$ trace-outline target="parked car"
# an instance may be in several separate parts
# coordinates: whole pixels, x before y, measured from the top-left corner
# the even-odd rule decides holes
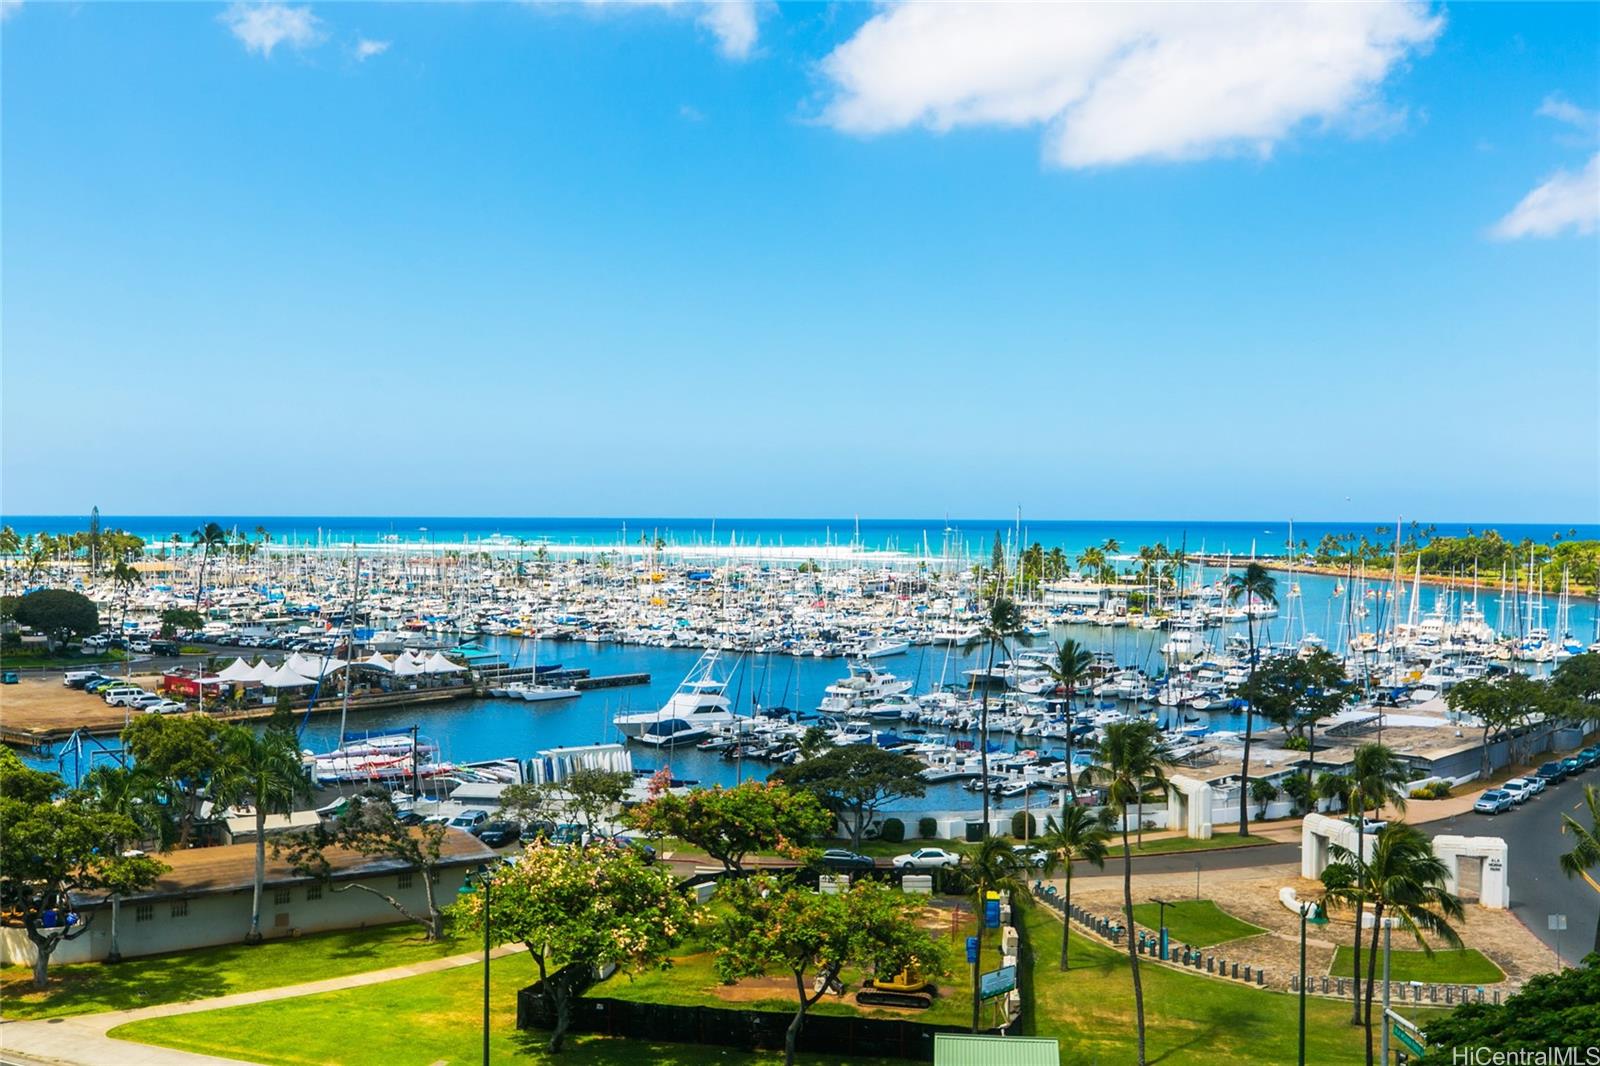
[[[67,671],[63,676],[63,685],[72,688],[82,688],[89,682],[102,676],[98,671],[89,669]]]
[[[1583,749],[1577,754],[1584,759],[1586,766],[1591,768],[1600,763],[1600,746],[1592,746]]]
[[[486,845],[497,848],[515,843],[520,840],[522,833],[521,827],[514,822],[499,820],[483,822],[471,831]]]
[[[1566,769],[1568,775],[1575,775],[1582,772],[1587,769],[1587,765],[1580,755],[1576,755],[1566,757],[1560,761]]]
[[[130,706],[134,700],[149,694],[139,687],[128,685],[119,685],[104,690],[102,696],[107,704],[113,706]]]
[[[179,654],[179,645],[176,641],[159,639],[150,641],[150,652],[159,656],[175,656]]]
[[[849,873],[859,871],[868,871],[875,868],[875,862],[871,857],[843,849],[834,849],[823,850],[818,860],[820,865],[831,871],[839,873]]]
[[[1536,795],[1539,789],[1534,784],[1535,779],[1523,778],[1512,778],[1504,783],[1501,788],[1512,796],[1514,803],[1521,804],[1532,798]]]
[[[1048,863],[1049,857],[1043,850],[1024,844],[1013,845],[1013,850],[1019,863],[1023,866],[1029,868],[1041,869]]]
[[[137,709],[143,709],[158,704],[169,702],[162,695],[147,692],[142,695],[134,698],[127,705]]]
[[[1558,783],[1567,776],[1567,769],[1561,761],[1551,761],[1543,764],[1535,771],[1536,776],[1542,779],[1548,784]]]
[[[447,824],[451,827],[473,832],[481,825],[488,821],[488,811],[481,809],[468,809],[450,818]]]
[[[959,856],[953,853],[937,847],[924,847],[907,854],[895,856],[892,860],[894,868],[904,870],[926,870],[953,867],[959,864]]]
[[[166,699],[162,699],[155,703],[142,705],[140,709],[148,713],[168,714],[182,712],[186,706],[182,703]]]
[[[1498,814],[1511,809],[1514,804],[1511,794],[1502,789],[1492,789],[1485,792],[1474,804],[1474,811],[1487,814]]]
[[[131,639],[128,643],[129,650],[136,653],[150,653],[152,649],[151,643],[148,639],[135,637]]]
[[[101,677],[88,682],[83,687],[84,691],[94,694],[101,694],[107,689],[121,683],[121,679],[105,677]]]

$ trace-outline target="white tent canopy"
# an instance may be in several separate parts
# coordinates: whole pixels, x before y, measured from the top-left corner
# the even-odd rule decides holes
[[[425,672],[421,666],[407,656],[398,655],[391,666],[395,676],[415,676]]]
[[[395,668],[391,662],[380,653],[376,651],[366,659],[358,661],[356,665],[361,665],[389,672],[393,672]]]
[[[255,669],[242,658],[236,658],[234,662],[216,675],[216,680],[220,682],[245,682],[258,680]]]
[[[317,684],[314,680],[300,675],[291,669],[286,662],[268,677],[262,680],[263,685],[270,688],[287,688],[311,686]]]
[[[436,652],[423,663],[423,670],[428,673],[437,674],[463,672],[466,668],[452,662],[444,657],[442,653]]]
[[[264,682],[275,674],[275,669],[266,659],[262,659],[251,668],[252,672],[251,677],[247,679],[260,682]]]

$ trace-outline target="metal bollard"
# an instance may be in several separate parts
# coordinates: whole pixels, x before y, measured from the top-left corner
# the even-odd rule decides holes
[[[1493,1001],[1494,1005],[1499,1005],[1500,1001],[1500,989],[1495,989],[1493,993]]]
[[[1342,998],[1345,994],[1346,978],[1340,977],[1335,980],[1337,980],[1337,995]]]
[[[1206,958],[1206,969],[1208,974],[1215,973],[1215,966],[1216,960],[1214,956]]]
[[[1323,994],[1327,994],[1329,990],[1329,984],[1330,984],[1328,976],[1323,975],[1321,979],[1321,991]]]
[[[1231,976],[1235,979],[1239,978],[1239,964],[1235,961],[1232,965]]]
[[[1438,986],[1433,984],[1428,985],[1429,991],[1429,998],[1431,1003],[1437,1003],[1438,999]]]
[[[1258,969],[1256,972],[1256,984],[1259,986],[1264,986],[1264,971]]]
[[[1453,1003],[1455,987],[1447,985],[1445,988],[1445,1001],[1447,1005]]]
[[[1248,963],[1244,968],[1244,979],[1247,983],[1251,980],[1252,972],[1252,968]]]

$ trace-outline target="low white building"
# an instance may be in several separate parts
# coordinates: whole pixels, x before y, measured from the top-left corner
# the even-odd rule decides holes
[[[148,890],[121,900],[117,922],[118,947],[126,958],[244,941],[250,927],[255,851],[253,844],[232,844],[170,852],[158,857],[171,868]],[[269,849],[261,914],[262,934],[268,939],[393,923],[406,919],[386,902],[369,892],[337,888],[358,881],[396,897],[417,913],[426,910],[422,873],[390,859],[368,857],[342,850],[330,850],[331,882],[297,875],[285,859],[274,859]],[[470,834],[452,828],[445,837],[434,897],[440,907],[450,904],[470,871],[497,858],[493,851]],[[109,901],[79,906],[79,920],[91,921],[90,932],[62,944],[51,957],[52,965],[103,960],[110,950],[111,918]],[[36,951],[22,928],[0,927],[0,964],[31,964]]]

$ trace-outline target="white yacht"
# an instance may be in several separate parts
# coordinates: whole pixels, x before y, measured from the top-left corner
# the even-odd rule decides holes
[[[714,648],[705,651],[665,704],[658,711],[619,715],[612,720],[625,737],[642,740],[649,726],[680,720],[706,730],[694,739],[702,739],[713,726],[732,724],[738,720],[730,701],[723,693],[727,682],[716,675],[721,650]]]

